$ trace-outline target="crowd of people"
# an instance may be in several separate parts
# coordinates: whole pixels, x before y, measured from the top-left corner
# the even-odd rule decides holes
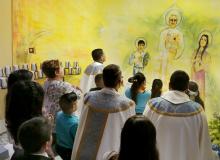
[[[211,149],[211,141],[209,135],[204,103],[199,96],[198,86],[195,81],[191,81],[187,73],[180,70],[175,71],[170,77],[169,86],[169,91],[162,93],[163,82],[159,79],[153,79],[151,91],[146,89],[146,78],[143,73],[138,72],[127,80],[131,83],[131,87],[126,88],[125,93],[121,95],[118,90],[123,86],[123,72],[118,65],[111,64],[104,67],[105,55],[102,49],[96,49],[92,51],[93,63],[86,68],[79,87],[63,81],[63,69],[58,60],[48,60],[43,62],[42,69],[47,78],[43,86],[32,80],[33,74],[27,70],[20,70],[12,72],[8,79],[8,92],[6,96],[6,111],[5,116],[7,128],[13,140],[14,153],[11,160],[47,160],[54,159],[57,154],[64,160],[213,160],[218,159],[217,154]]]

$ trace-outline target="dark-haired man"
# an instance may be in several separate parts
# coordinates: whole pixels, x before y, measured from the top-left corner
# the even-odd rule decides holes
[[[118,89],[122,86],[123,83],[121,69],[116,65],[112,64],[107,66],[103,70],[103,79],[105,87],[102,90],[89,92],[86,95],[84,99],[84,104],[80,119],[80,121],[76,135],[74,143],[72,156],[72,160],[91,160],[89,159],[103,160],[104,153],[111,151],[118,151],[120,146],[120,138],[121,130],[126,120],[133,115],[135,115],[135,106],[134,102],[118,93]]]
[[[156,128],[157,134],[157,142],[158,148],[160,155],[160,160],[213,160],[213,154],[211,148],[211,143],[208,131],[208,127],[206,117],[203,109],[201,105],[195,102],[190,100],[187,94],[185,93],[188,88],[189,81],[189,77],[187,73],[179,70],[174,72],[171,76],[169,84],[169,91],[165,93],[160,97],[150,100],[145,110],[144,115],[148,117],[154,124]]]

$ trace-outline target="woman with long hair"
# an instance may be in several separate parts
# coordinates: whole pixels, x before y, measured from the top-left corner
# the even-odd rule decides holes
[[[136,115],[131,117],[126,121],[121,133],[121,139],[120,150],[118,154],[112,154],[114,155],[111,154],[116,152],[110,152],[110,154],[103,158],[110,160],[159,160],[159,154],[158,150],[156,146],[156,130],[154,126],[150,120],[144,116],[142,115]]]
[[[204,109],[205,109],[203,100],[200,98],[199,87],[197,83],[193,81],[190,81],[189,83],[189,87],[187,93],[189,97],[192,101],[194,101],[200,104],[203,108]]]
[[[126,89],[125,93],[126,97],[130,98],[131,99],[135,102],[136,106],[135,110],[136,112],[136,114],[142,114],[148,101],[149,100],[151,95],[150,91],[146,91],[146,79],[143,73],[139,72],[132,77],[128,79],[128,82],[132,83],[132,84],[131,88]]]
[[[153,98],[160,97],[162,92],[162,89],[163,85],[162,80],[158,79],[154,79],[152,84],[151,93],[151,98]]]
[[[202,100],[203,99],[205,98],[205,74],[208,68],[208,64],[210,63],[210,57],[207,51],[207,50],[209,43],[209,38],[208,34],[202,34],[199,40],[199,45],[196,51],[193,56],[192,61],[192,79],[197,82],[199,87],[200,87],[200,92]]]

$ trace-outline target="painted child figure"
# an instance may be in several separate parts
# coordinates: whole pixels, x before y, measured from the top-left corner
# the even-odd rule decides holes
[[[144,68],[145,67],[146,67],[150,58],[150,57],[149,53],[145,52],[146,44],[144,40],[143,39],[139,39],[141,40],[138,40],[137,46],[137,50],[133,53],[130,55],[129,60],[129,64],[132,65],[133,65],[133,75],[134,75],[139,72],[142,72],[143,74]]]

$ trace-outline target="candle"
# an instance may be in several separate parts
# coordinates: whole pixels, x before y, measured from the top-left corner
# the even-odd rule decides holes
[[[38,78],[43,78],[43,74],[42,70],[39,70],[38,73]]]
[[[4,77],[0,77],[0,88],[5,89],[7,88],[7,79]]]
[[[0,77],[3,77],[3,70],[4,69],[0,68]]]
[[[23,64],[22,67],[24,69],[29,70],[28,64]]]
[[[69,75],[72,75],[73,73],[73,68],[70,67],[69,70]]]
[[[10,66],[6,66],[5,69],[5,74],[7,78],[10,74],[11,72],[11,67]]]
[[[74,61],[73,63],[73,67],[76,68],[79,66],[79,65],[77,61]]]
[[[66,62],[65,63],[65,68],[69,68],[70,66],[70,62],[68,61]]]
[[[19,66],[17,65],[13,65],[13,71],[19,70]]]
[[[36,71],[37,69],[37,65],[33,63],[31,65],[31,69],[32,71]]]

